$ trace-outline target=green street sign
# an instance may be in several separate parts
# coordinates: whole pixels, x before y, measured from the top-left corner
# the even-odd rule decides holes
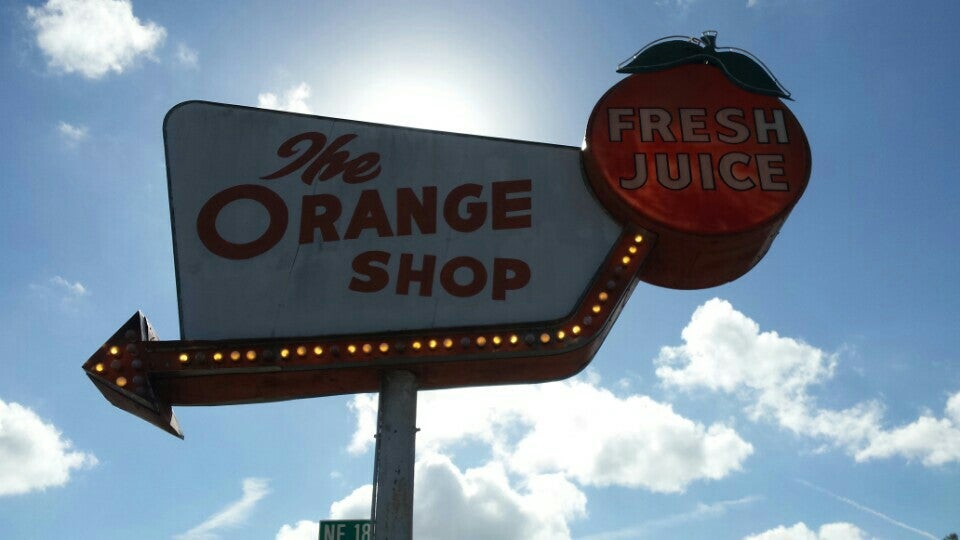
[[[320,522],[319,536],[319,540],[373,540],[374,521],[370,520],[328,520]]]

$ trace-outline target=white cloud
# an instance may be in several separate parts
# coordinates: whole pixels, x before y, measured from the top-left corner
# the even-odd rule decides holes
[[[240,499],[229,504],[200,524],[175,537],[180,540],[214,540],[220,537],[220,530],[236,527],[244,523],[258,502],[269,493],[267,480],[258,478],[245,478],[242,482],[242,495]]]
[[[78,125],[78,127],[66,122],[60,121],[57,128],[58,132],[68,145],[73,146],[86,139],[88,135],[88,131],[87,127]]]
[[[311,96],[311,88],[306,82],[302,82],[298,85],[290,88],[284,92],[282,100],[274,93],[262,93],[258,95],[258,108],[281,110],[292,112],[310,114],[312,111],[305,101]]]
[[[78,281],[72,283],[58,275],[50,279],[49,282],[56,288],[68,296],[76,298],[89,294],[88,289]]]
[[[40,284],[30,284],[29,289],[39,296],[39,298],[48,301],[52,300],[59,303],[60,308],[68,312],[74,312],[83,298],[90,295],[90,291],[80,282],[71,282],[61,276],[57,275]]]
[[[960,461],[960,392],[949,398],[943,419],[926,413],[910,424],[891,429],[883,427],[883,405],[876,401],[862,402],[840,411],[819,407],[809,391],[832,378],[838,361],[837,356],[795,339],[783,337],[772,331],[761,332],[758,324],[733,308],[730,303],[719,299],[713,299],[698,307],[682,334],[683,345],[662,348],[658,357],[656,373],[665,385],[689,390],[706,389],[736,395],[746,402],[748,416],[753,420],[772,420],[795,434],[822,439],[844,449],[858,461],[899,456],[931,466]]]
[[[428,540],[483,540],[494,538],[501,540],[558,540],[571,538],[567,523],[586,514],[586,495],[572,483],[559,474],[534,475],[525,477],[517,488],[513,486],[503,465],[496,461],[462,471],[446,456],[430,452],[418,460],[415,471],[414,538]],[[370,514],[371,485],[361,487],[331,506],[331,519],[356,519]],[[294,530],[285,525],[281,532]],[[316,536],[316,529],[304,528],[311,532]]]
[[[340,500],[332,503],[330,510],[330,515],[331,519],[365,519],[370,516],[371,512],[372,496],[372,485],[368,484],[356,489],[347,496]]]
[[[737,470],[754,449],[731,428],[719,423],[707,427],[676,414],[670,406],[641,395],[618,396],[594,382],[578,379],[556,383],[422,392],[418,395],[418,451],[442,452],[453,448],[467,440],[486,444],[510,472],[526,476],[556,473],[584,485],[640,487],[655,492],[681,492],[692,482],[707,479],[720,479]],[[356,396],[351,406],[359,421],[351,447],[355,452],[360,441],[372,441],[376,402],[368,396]]]
[[[73,450],[71,442],[63,437],[61,432],[53,425],[45,422],[33,411],[17,403],[0,401],[0,496],[21,494],[66,484],[73,470],[91,467],[97,464],[97,458],[91,454]]]
[[[799,522],[789,528],[780,526],[755,535],[746,536],[743,540],[866,540],[870,538],[867,533],[852,524],[841,522],[825,524],[821,526],[818,532],[811,530],[803,522]]]
[[[129,0],[49,0],[41,7],[27,6],[27,14],[36,33],[37,44],[46,56],[50,66],[65,73],[77,72],[90,79],[98,79],[110,71],[121,73],[141,56],[150,54],[165,39],[166,30],[152,22],[142,23],[133,14],[132,5]]]
[[[598,378],[590,375],[558,383],[419,392],[418,397],[418,422],[414,528],[416,538],[446,538],[558,539],[569,538],[569,522],[585,515],[586,496],[579,486],[624,486],[658,492],[681,492],[692,482],[723,478],[738,469],[754,449],[731,428],[721,423],[705,426],[676,414],[670,406],[641,395],[619,396],[600,386]],[[372,447],[378,401],[373,395],[356,395],[349,406],[356,419],[356,430],[347,450],[357,455]],[[333,518],[354,518],[370,514],[371,489],[369,485],[356,490],[330,507]],[[448,456],[469,443],[488,449],[490,458],[483,466],[460,470]]]
[[[179,43],[177,47],[176,56],[177,61],[182,65],[189,68],[196,68],[199,60],[198,52],[183,43]]]
[[[317,540],[319,537],[319,523],[315,521],[302,520],[291,526],[286,524],[281,527],[274,540]]]

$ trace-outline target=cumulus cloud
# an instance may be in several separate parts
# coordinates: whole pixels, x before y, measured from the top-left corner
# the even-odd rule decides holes
[[[76,126],[66,122],[60,121],[57,128],[57,131],[68,145],[73,146],[86,139],[88,135],[88,131],[87,127],[78,125]]]
[[[311,96],[311,88],[306,82],[302,82],[298,85],[290,88],[284,92],[282,98],[273,93],[262,93],[258,95],[258,108],[281,110],[292,112],[310,114],[312,111],[305,101]]]
[[[175,537],[179,540],[214,540],[220,538],[220,533],[222,529],[234,528],[244,523],[259,501],[269,493],[268,481],[260,478],[245,478],[242,482],[242,494],[241,498],[231,503],[198,525]]]
[[[810,391],[833,377],[838,361],[837,355],[772,331],[761,332],[757,323],[734,309],[729,302],[715,298],[698,307],[681,335],[683,345],[662,348],[656,361],[656,375],[668,386],[689,390],[704,389],[736,395],[746,403],[748,416],[754,421],[770,420],[799,435],[818,438],[844,449],[858,461],[899,456],[931,466],[960,461],[960,391],[948,399],[944,418],[925,413],[912,423],[890,429],[883,426],[884,405],[875,400],[856,404],[846,409],[836,410],[819,407]]]
[[[518,487],[514,487],[503,464],[495,461],[463,471],[446,456],[429,452],[419,459],[415,467],[414,538],[429,540],[485,540],[493,537],[502,540],[558,540],[570,538],[569,522],[586,514],[586,496],[578,487],[559,474],[530,475],[524,478]],[[331,506],[331,519],[355,519],[369,515],[372,488],[367,484]],[[306,539],[311,532],[316,539],[316,529],[303,525],[304,536],[288,536],[282,540]],[[278,534],[300,530],[285,525]]]
[[[600,385],[598,378],[589,375],[568,381],[538,385],[526,385],[419,392],[414,537],[432,539],[570,539],[569,523],[585,515],[587,498],[581,486],[621,486],[657,492],[680,492],[693,482],[723,478],[739,469],[754,449],[730,427],[721,423],[705,426],[677,414],[670,406],[636,394],[618,396]],[[356,395],[349,404],[357,426],[347,450],[355,454],[366,452],[371,446],[376,428],[377,398],[371,395]],[[369,515],[372,489],[369,485],[357,489],[331,506],[332,518],[354,518]],[[465,445],[476,445],[489,451],[489,459],[481,466],[461,470],[450,457]],[[291,534],[302,527],[287,525],[280,531]]]
[[[789,528],[782,525],[758,534],[744,537],[744,540],[870,540],[868,534],[852,524],[841,522],[825,524],[820,527],[819,531],[810,530],[804,522],[799,522]]]
[[[317,540],[319,537],[319,523],[315,521],[301,520],[292,526],[287,524],[283,525],[276,535],[275,540]]]
[[[547,384],[421,392],[418,398],[418,450],[437,453],[451,450],[465,441],[483,442],[512,473],[525,476],[558,473],[583,485],[639,487],[656,492],[681,492],[694,481],[722,478],[737,470],[754,449],[730,427],[721,423],[705,426],[677,414],[670,405],[657,402],[644,395],[618,396],[595,381],[579,379]],[[350,406],[359,420],[351,447],[355,452],[364,443],[371,444],[377,402],[368,396],[356,396]]]
[[[183,43],[179,43],[177,47],[176,56],[177,61],[182,65],[189,68],[196,68],[199,60],[198,52]]]
[[[78,73],[90,79],[98,79],[111,71],[119,74],[132,65],[139,57],[151,54],[164,40],[166,33],[165,29],[152,22],[142,23],[134,16],[131,2],[127,0],[49,0],[41,7],[27,6],[27,15],[36,33],[36,41],[52,68],[67,73]]]
[[[73,450],[72,445],[55,426],[42,420],[35,412],[17,403],[0,400],[0,496],[21,494],[66,484],[74,470],[91,467],[97,464],[97,458],[91,454]]]

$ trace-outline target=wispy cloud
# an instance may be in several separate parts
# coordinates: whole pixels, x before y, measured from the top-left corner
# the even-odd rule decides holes
[[[179,43],[176,52],[176,60],[182,65],[189,68],[195,68],[198,66],[199,56],[197,51],[191,48],[184,43]]]
[[[198,525],[179,535],[174,537],[178,540],[214,540],[220,538],[220,533],[222,529],[234,528],[244,523],[258,502],[269,493],[268,480],[259,478],[245,478],[242,483],[243,494],[240,499],[231,503]]]
[[[57,131],[68,145],[74,146],[88,137],[88,129],[86,126],[70,124],[64,121],[60,121],[57,127]]]
[[[42,283],[33,283],[29,285],[29,289],[41,299],[48,301],[54,301],[58,303],[61,308],[67,311],[73,311],[77,309],[82,299],[90,295],[90,291],[79,281],[71,282],[59,275],[56,275]]]
[[[820,492],[860,510],[866,512],[898,527],[916,534],[922,537],[934,540],[939,540],[938,537],[930,533],[916,528],[906,524],[878,511],[847,498],[839,495],[819,486],[813,484],[803,479],[795,479],[798,483]]]
[[[633,526],[617,530],[595,534],[580,538],[579,540],[614,540],[635,538],[647,531],[674,527],[695,521],[723,516],[731,509],[751,504],[763,498],[752,495],[738,499],[720,501],[708,504],[700,503],[692,510],[646,521]]]
[[[149,56],[164,40],[166,33],[164,28],[152,22],[142,24],[134,14],[130,0],[48,0],[42,7],[27,6],[26,13],[36,33],[36,42],[47,58],[49,66],[65,73],[78,73],[89,79],[99,79],[110,71],[120,74],[142,56]]]

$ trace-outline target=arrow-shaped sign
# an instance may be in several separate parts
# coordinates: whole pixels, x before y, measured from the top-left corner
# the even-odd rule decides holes
[[[158,343],[156,334],[145,316],[138,311],[83,365],[83,369],[109,402],[121,409],[131,413],[182,439],[183,435],[168,400],[160,398],[154,390],[150,375],[154,358],[147,350],[147,343]]]
[[[478,378],[489,384],[540,382],[566,378],[582,370],[597,351],[637,281],[637,275],[654,242],[634,228],[624,232],[574,310],[561,320],[515,326],[448,329],[413,332],[306,338],[247,340],[193,340],[159,341],[146,317],[139,311],[82,365],[89,377],[111,403],[182,439],[183,435],[171,408],[175,405],[209,405],[251,403],[377,391],[383,370],[404,369],[416,374],[420,390],[475,385]]]

